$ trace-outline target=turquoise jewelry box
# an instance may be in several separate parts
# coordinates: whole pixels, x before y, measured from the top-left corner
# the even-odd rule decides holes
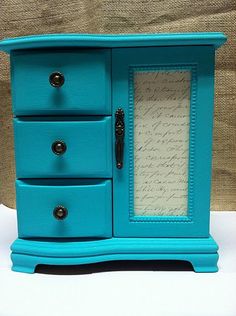
[[[188,260],[196,272],[217,272],[218,248],[209,231],[213,113],[214,105],[214,73],[215,51],[227,40],[223,33],[188,33],[183,34],[141,34],[119,35],[55,34],[20,37],[0,41],[0,50],[10,54],[13,117],[16,164],[16,196],[18,231],[18,238],[11,247],[14,271],[33,273],[38,264],[61,265],[70,265],[117,260]]]

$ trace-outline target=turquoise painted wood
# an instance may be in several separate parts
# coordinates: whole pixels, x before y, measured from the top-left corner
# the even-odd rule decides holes
[[[36,266],[40,264],[45,265],[68,265],[89,264],[107,261],[124,260],[170,260],[187,261],[191,263],[195,272],[204,273],[210,273],[218,271],[217,262],[219,257],[217,253],[213,254],[194,254],[190,253],[188,254],[184,253],[178,254],[167,254],[163,253],[153,254],[135,254],[131,253],[121,254],[101,255],[94,257],[95,256],[90,257],[66,258],[42,257],[33,256],[29,255],[25,255],[12,253],[11,258],[13,263],[12,270],[17,272],[30,273],[34,273]]]
[[[14,124],[16,163],[16,174],[18,178],[94,178],[98,177],[105,178],[110,178],[112,175],[112,142],[111,117],[83,117],[78,118],[74,117],[69,118],[63,117],[62,119],[54,117],[46,118],[14,118]],[[66,152],[61,155],[56,155],[52,150],[52,145],[56,140],[64,141],[67,147]]]
[[[36,241],[17,239],[13,244],[11,248],[12,252],[13,270],[20,272],[33,273],[38,264],[65,265],[87,264],[105,261],[124,260],[182,260],[189,261],[196,272],[214,272],[218,271],[217,263],[218,259],[217,251],[218,247],[212,237],[206,238],[114,238],[92,241],[54,242]]]
[[[210,191],[211,173],[211,159],[214,91],[214,56],[215,50],[213,46],[191,46],[187,47],[181,47],[135,48],[117,48],[112,50],[112,79],[113,119],[117,108],[122,107],[125,113],[125,124],[126,128],[125,135],[124,167],[120,169],[114,168],[113,179],[114,184],[113,188],[114,236],[119,237],[207,237],[209,232]],[[140,217],[134,215],[134,161],[133,146],[134,142],[133,131],[133,75],[135,71],[145,70],[146,71],[165,71],[177,70],[191,70],[191,92],[189,146],[188,216],[166,216]]]
[[[37,48],[38,49],[45,48],[70,47],[74,48],[77,47],[90,47],[94,48],[99,47],[135,47],[166,46],[177,46],[184,45],[182,46],[195,45],[210,45],[216,48],[220,47],[225,42],[227,38],[222,32],[201,32],[193,33],[157,33],[135,34],[74,34],[48,34],[28,36],[13,38],[6,38],[0,42],[0,49],[8,53],[17,50]]]
[[[214,59],[215,50],[227,40],[223,33],[211,33],[137,34],[114,35],[88,34],[50,34],[13,38],[0,41],[0,50],[10,53],[12,88],[12,100],[14,119],[15,152],[16,162],[16,196],[18,227],[18,238],[11,247],[14,271],[33,273],[38,264],[70,265],[118,260],[185,260],[190,262],[196,272],[217,272],[218,246],[209,234],[209,215],[210,191],[212,135]],[[191,70],[191,98],[190,127],[188,215],[184,216],[167,217],[163,216],[142,218],[134,216],[133,198],[134,194],[133,153],[133,73],[144,69],[152,71],[157,70]],[[124,168],[118,171],[115,161],[114,112],[121,107],[125,110],[125,143]],[[59,88],[52,87],[49,82],[50,73],[60,71],[65,77],[65,83]],[[51,147],[56,140],[65,141],[67,148],[66,152],[60,156],[53,154]],[[67,218],[58,221],[53,215],[54,208],[60,205],[68,210]]]
[[[111,114],[110,53],[110,49],[96,49],[92,50],[84,49],[79,50],[65,51],[54,51],[50,50],[42,51],[16,51],[11,54],[11,65],[12,97],[13,111],[15,115],[52,115],[77,114],[82,115],[86,114],[101,115],[107,115]],[[63,85],[59,88],[55,88],[49,84],[49,77],[54,71],[58,71],[64,75],[65,81]]]
[[[42,237],[53,238],[76,237],[112,237],[112,203],[111,180],[48,180],[16,180],[16,198],[18,229],[19,237],[23,238]],[[67,216],[64,220],[59,220],[54,217],[53,212],[56,206],[63,206],[69,211]]]

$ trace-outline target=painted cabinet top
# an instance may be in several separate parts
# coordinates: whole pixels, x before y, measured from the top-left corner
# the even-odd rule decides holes
[[[43,48],[62,47],[106,47],[110,48],[115,47],[133,47],[156,46],[203,45],[212,45],[216,49],[222,45],[226,41],[226,37],[223,33],[217,32],[213,32],[209,33],[187,33],[143,34],[65,34],[51,34],[27,36],[14,38],[7,38],[1,41],[0,42],[0,50],[9,53],[14,50]]]

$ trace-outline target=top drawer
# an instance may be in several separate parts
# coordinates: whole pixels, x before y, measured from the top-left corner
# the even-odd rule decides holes
[[[11,55],[12,94],[13,109],[14,115],[44,115],[85,114],[87,115],[92,114],[107,115],[111,114],[111,109],[110,50],[108,49],[74,49],[76,50],[35,51],[15,52]],[[58,71],[64,77],[64,82],[60,87],[56,87],[50,84],[50,75]],[[59,84],[63,82],[63,79]]]

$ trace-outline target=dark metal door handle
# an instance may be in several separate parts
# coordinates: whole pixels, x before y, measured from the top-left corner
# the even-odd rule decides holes
[[[125,130],[124,115],[124,111],[120,108],[116,110],[115,117],[116,117],[115,124],[115,132],[116,142],[115,146],[116,164],[117,168],[120,169],[123,167],[123,163],[124,147],[124,140]]]

